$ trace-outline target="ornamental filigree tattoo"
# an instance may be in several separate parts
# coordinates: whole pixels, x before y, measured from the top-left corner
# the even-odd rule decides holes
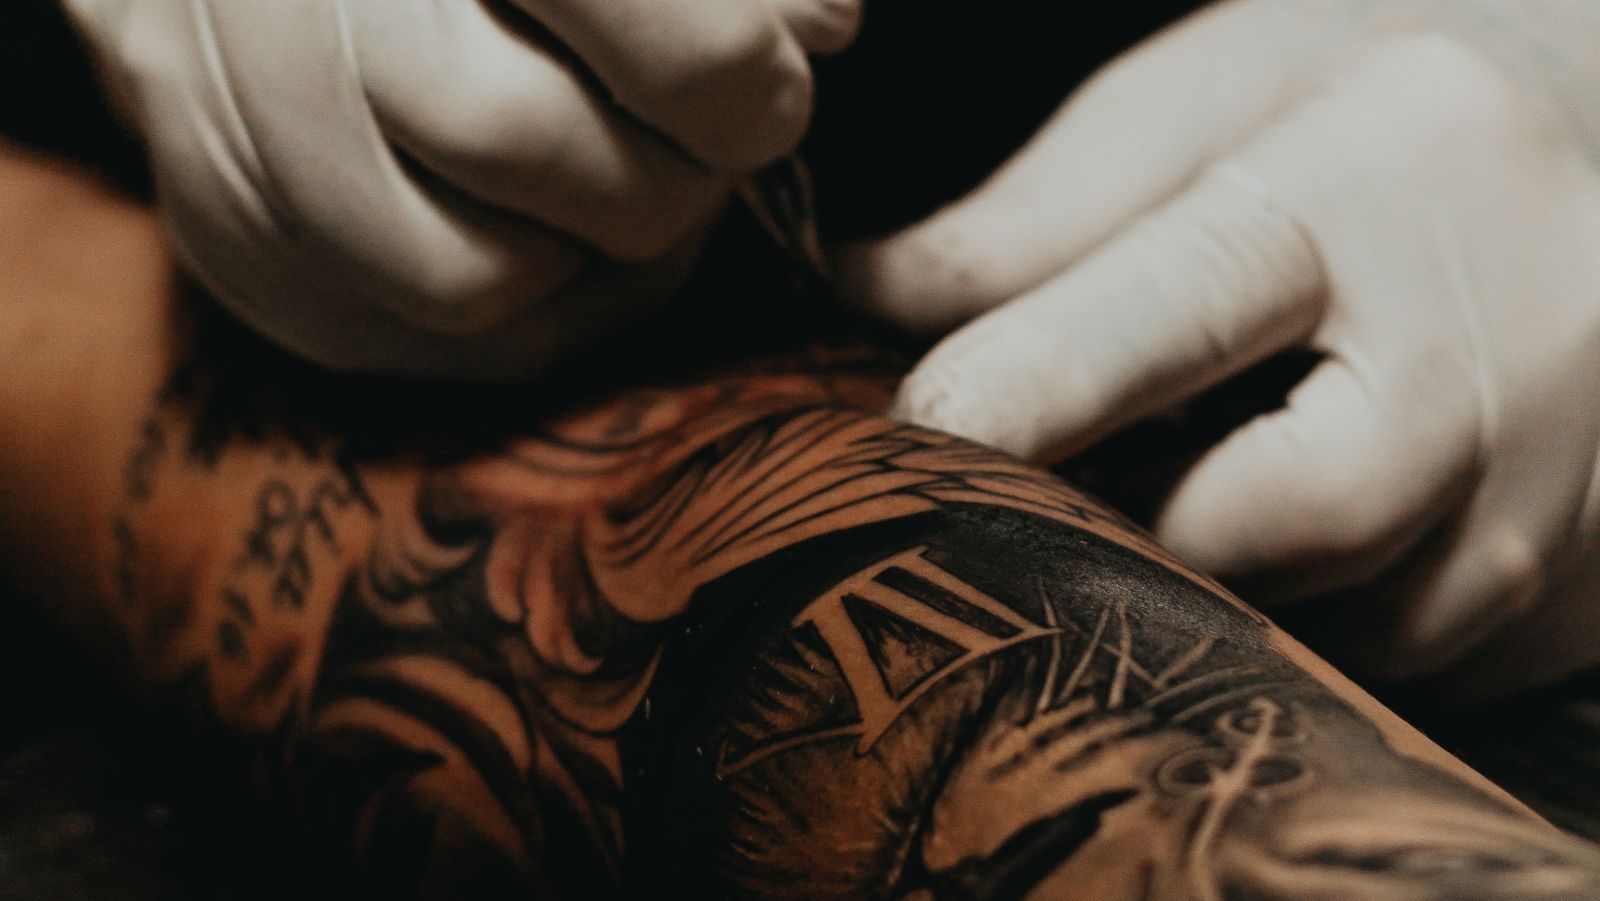
[[[272,797],[368,871],[421,893],[458,897],[511,889],[578,898],[1180,899],[1589,898],[1600,896],[1600,855],[1465,779],[1400,752],[1374,723],[1284,653],[1270,626],[1112,514],[1047,474],[985,449],[852,409],[853,389],[810,376],[767,375],[627,394],[464,463],[393,465],[370,481],[346,464],[260,479],[252,528],[228,549],[215,607],[254,630],[216,645],[213,664],[271,668],[247,658],[272,622],[317,616],[316,574],[337,573],[323,629],[298,631],[300,656],[275,670],[273,719],[231,716],[239,694],[214,689],[206,700],[217,717],[252,735],[257,767]],[[131,471],[144,494],[163,490],[146,457],[174,453],[168,438],[143,443]],[[142,557],[152,553],[132,513],[117,520]],[[115,581],[137,582],[136,560]]]

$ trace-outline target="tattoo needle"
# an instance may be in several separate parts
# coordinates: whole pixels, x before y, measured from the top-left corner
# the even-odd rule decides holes
[[[763,228],[818,293],[825,295],[832,278],[821,246],[817,224],[813,183],[807,166],[798,155],[791,155],[754,174],[739,185],[740,197]]]

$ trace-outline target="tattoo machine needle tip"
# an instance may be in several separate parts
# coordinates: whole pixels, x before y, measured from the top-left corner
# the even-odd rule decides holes
[[[740,197],[766,232],[791,261],[822,294],[831,282],[831,272],[821,246],[817,223],[813,182],[808,167],[798,155],[791,155],[752,175],[738,186]]]

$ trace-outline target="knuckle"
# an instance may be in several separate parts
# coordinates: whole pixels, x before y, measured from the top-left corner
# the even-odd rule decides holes
[[[862,0],[815,0],[817,23],[814,36],[806,42],[807,49],[814,53],[829,54],[841,52],[849,46],[860,33],[864,16],[864,5]]]
[[[1315,315],[1316,305],[1307,300],[1317,295],[1323,275],[1318,250],[1292,212],[1266,199],[1272,192],[1252,171],[1239,164],[1229,163],[1214,167],[1195,188],[1163,212],[1150,217],[1150,233],[1142,246],[1144,269],[1168,296],[1185,298],[1182,308],[1209,363],[1229,360],[1252,340],[1247,317],[1240,317],[1241,311],[1274,312],[1286,322]]]
[[[673,59],[653,64],[648,72],[641,72],[617,98],[625,106],[672,132],[697,157],[714,167],[738,170],[754,169],[784,155],[797,146],[810,120],[814,89],[810,69],[804,55],[778,24],[767,18],[747,17],[747,22],[721,23],[678,50]]]
[[[676,81],[694,87],[726,79],[759,75],[776,67],[784,54],[785,36],[778,22],[759,4],[735,4],[739,11],[727,10],[698,31],[692,44],[680,55]]]
[[[702,161],[716,169],[731,172],[746,172],[756,170],[792,152],[800,143],[809,124],[812,105],[812,86],[809,73],[802,71],[796,79],[782,84],[750,84],[728,95],[702,118],[704,136],[689,149]]]
[[[1444,149],[1466,140],[1481,140],[1485,133],[1503,132],[1516,117],[1517,104],[1512,83],[1491,60],[1459,38],[1446,32],[1424,31],[1399,38],[1386,50],[1391,62],[1403,70],[1403,77],[1396,81],[1401,110],[1412,127],[1421,129]]]

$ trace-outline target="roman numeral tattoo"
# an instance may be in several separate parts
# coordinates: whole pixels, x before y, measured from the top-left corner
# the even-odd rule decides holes
[[[796,628],[813,628],[838,664],[860,716],[859,725],[824,735],[859,733],[858,752],[867,752],[906,709],[942,680],[963,667],[1019,643],[1054,635],[1060,630],[1034,624],[1010,608],[925,559],[925,547],[895,555],[857,573],[804,608],[791,624]],[[718,774],[725,776],[737,773],[744,763],[802,744],[807,737],[800,736],[748,752],[740,761],[727,763]],[[899,587],[884,580],[892,576]]]

